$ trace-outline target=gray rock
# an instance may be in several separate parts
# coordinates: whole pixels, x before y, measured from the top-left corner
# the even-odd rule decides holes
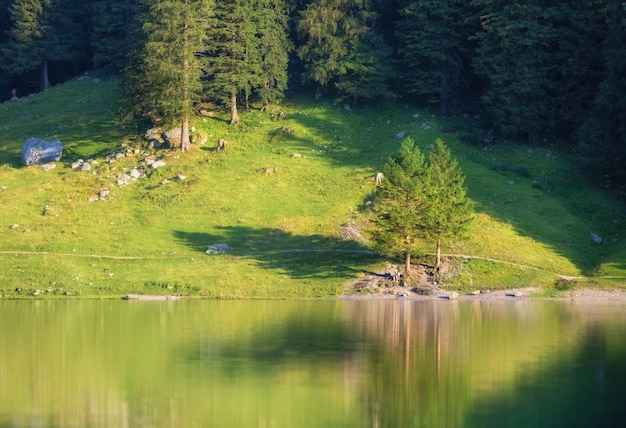
[[[227,253],[230,249],[228,245],[226,244],[216,244],[208,247],[206,251],[207,254],[222,254]]]
[[[405,131],[401,131],[397,133],[396,132],[395,136],[400,139],[404,138],[406,136],[407,132]]]
[[[56,168],[56,164],[52,163],[45,163],[47,164],[40,165],[40,169],[44,171],[48,171],[53,169]]]
[[[49,141],[37,138],[30,138],[22,145],[22,164],[26,166],[37,164],[46,164],[46,163],[59,161],[62,155],[63,147],[59,140],[51,140]]]
[[[459,294],[456,292],[452,292],[448,295],[448,299],[451,300],[455,300],[459,298]]]
[[[160,167],[164,166],[167,164],[162,160],[156,160],[150,164],[150,166],[152,169],[156,169]]]

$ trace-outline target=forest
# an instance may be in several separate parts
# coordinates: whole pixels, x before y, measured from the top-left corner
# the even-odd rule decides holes
[[[465,137],[469,143],[490,139],[495,142],[522,141],[534,146],[562,145],[578,158],[581,171],[585,171],[603,187],[625,190],[626,173],[626,2],[619,0],[572,0],[568,2],[537,0],[155,0],[0,0],[0,102],[9,101],[14,88],[18,97],[42,90],[88,71],[120,75],[126,99],[123,109],[129,117],[149,117],[154,123],[182,125],[183,132],[203,104],[229,109],[231,124],[239,121],[238,108],[265,110],[293,91],[308,91],[317,97],[331,96],[348,105],[371,104],[382,98],[395,98],[405,103],[429,105],[434,113],[446,116],[465,116],[480,119],[480,132],[471,129]],[[181,149],[188,149],[183,135]]]

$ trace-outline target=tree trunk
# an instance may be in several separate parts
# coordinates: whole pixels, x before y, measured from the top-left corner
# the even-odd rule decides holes
[[[188,115],[185,115],[182,123],[181,136],[181,151],[183,152],[191,150],[191,146],[189,134],[189,122]]]
[[[233,124],[238,124],[239,122],[239,118],[237,108],[237,97],[236,93],[232,93],[231,96],[231,115],[230,113],[231,118],[230,123]]]
[[[410,277],[411,273],[411,258],[410,251],[406,251],[405,254],[405,276],[406,278]]]
[[[49,87],[50,86],[48,68],[48,61],[44,60],[42,64],[41,71],[41,81],[40,88],[42,92],[46,92]]]
[[[435,270],[439,271],[441,267],[441,244],[440,240],[437,240],[436,247],[436,257]]]

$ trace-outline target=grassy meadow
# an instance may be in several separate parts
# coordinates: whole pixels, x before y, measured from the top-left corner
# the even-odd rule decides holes
[[[376,185],[370,178],[399,147],[398,132],[411,136],[424,151],[439,137],[444,140],[464,171],[469,195],[476,203],[476,215],[468,241],[444,243],[450,267],[444,286],[460,289],[538,286],[553,290],[561,275],[579,277],[566,286],[618,287],[626,284],[626,243],[620,234],[626,219],[623,202],[587,183],[567,152],[557,147],[543,148],[506,144],[468,144],[477,137],[461,131],[475,127],[473,119],[442,119],[400,100],[348,108],[334,100],[294,95],[268,113],[242,112],[242,125],[233,128],[222,111],[196,120],[192,152],[148,150],[142,135],[121,120],[116,108],[120,90],[115,79],[95,80],[86,75],[39,94],[0,104],[0,223],[0,292],[4,297],[45,296],[115,297],[130,293],[179,294],[210,298],[263,298],[326,297],[343,293],[347,282],[365,272],[384,270],[387,261],[373,253],[364,239],[369,222],[366,204]],[[21,166],[21,146],[28,137],[61,140],[65,153],[53,170]],[[145,176],[123,186],[116,184],[121,175],[137,167],[145,168]],[[231,250],[225,254],[205,254],[208,245],[227,244]],[[78,158],[90,162],[91,170],[81,171],[70,168]],[[145,164],[145,159],[162,159],[167,165],[153,170]],[[222,138],[230,142],[225,151],[217,151],[217,140]],[[108,154],[129,153],[113,161],[107,161]],[[424,254],[434,251],[434,246],[425,243]],[[284,112],[284,119],[275,119],[278,112]]]

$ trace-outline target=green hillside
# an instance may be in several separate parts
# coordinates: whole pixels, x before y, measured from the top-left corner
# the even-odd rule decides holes
[[[95,80],[86,75],[43,93],[0,105],[0,281],[0,291],[4,297],[31,295],[35,289],[43,295],[116,296],[131,293],[167,293],[219,298],[317,297],[341,294],[347,281],[363,273],[383,270],[386,262],[371,252],[366,241],[357,239],[369,226],[366,203],[375,186],[371,177],[399,147],[398,133],[405,132],[424,150],[438,138],[443,138],[464,171],[469,195],[476,203],[476,216],[469,241],[444,243],[452,275],[444,286],[466,288],[501,288],[515,286],[553,287],[560,275],[592,277],[574,281],[579,285],[610,287],[626,284],[626,244],[620,234],[626,219],[626,212],[617,200],[586,183],[569,156],[556,145],[548,149],[511,144],[468,144],[459,142],[455,131],[473,126],[470,119],[455,123],[398,101],[347,108],[331,99],[314,101],[312,97],[292,96],[268,113],[243,112],[241,125],[233,127],[219,110],[197,119],[194,148],[190,153],[145,149],[147,142],[117,116],[118,84],[112,79]],[[20,166],[20,147],[28,137],[62,140],[65,155],[53,170]],[[136,167],[146,175],[121,187],[117,181]],[[231,249],[225,254],[205,254],[208,245],[225,244]],[[90,171],[75,170],[70,165],[80,158],[90,163]],[[145,160],[162,159],[166,165],[152,170]],[[224,152],[216,149],[220,137],[230,143]],[[110,162],[106,157],[118,153],[126,154]],[[435,250],[428,244],[425,253]]]

